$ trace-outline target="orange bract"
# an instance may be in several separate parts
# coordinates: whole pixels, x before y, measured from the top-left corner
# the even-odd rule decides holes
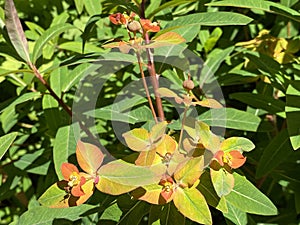
[[[127,21],[123,14],[119,13],[114,13],[116,14],[111,14],[109,17],[110,20],[113,24],[118,25],[124,24],[124,26],[127,22]]]
[[[229,152],[220,151],[216,152],[215,156],[214,154],[214,159],[218,161],[218,162],[221,166],[225,166],[223,165],[226,164],[232,168],[235,169],[241,167],[246,161],[246,157],[243,156],[240,152],[236,150],[233,150]]]
[[[158,23],[154,22],[149,21],[151,20],[145,19],[141,19],[140,22],[142,26],[144,31],[147,32],[156,32],[160,31],[160,27],[159,27]]]

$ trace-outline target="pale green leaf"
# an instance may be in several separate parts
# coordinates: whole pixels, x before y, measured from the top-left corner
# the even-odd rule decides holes
[[[243,176],[236,173],[234,173],[235,184],[233,190],[227,195],[222,197],[231,204],[241,210],[248,213],[262,215],[277,215],[277,210],[275,206],[267,196],[266,196],[250,182]]]
[[[259,125],[261,120],[258,116],[254,115],[251,113],[232,108],[228,108],[224,109],[223,108],[219,109],[212,109],[200,115],[198,118],[199,119],[204,122],[211,126],[216,126],[247,131],[256,131]]]
[[[18,134],[18,132],[14,132],[10,133],[0,137],[0,161],[4,155],[11,145],[17,136]]]
[[[223,1],[214,2],[206,4],[206,5],[211,6],[229,6],[243,8],[255,9],[262,10],[268,12],[273,13],[284,16],[290,19],[300,22],[300,13],[290,8],[278,3],[270,1],[254,0],[246,0],[248,1],[240,0],[227,0]]]
[[[54,140],[53,153],[53,157],[55,169],[57,175],[60,181],[61,179],[62,181],[63,177],[61,171],[61,167],[62,163],[67,162],[68,162],[69,158],[72,154],[75,154],[76,149],[77,141],[79,137],[79,128],[78,124],[73,124],[68,126],[62,127],[58,130]]]
[[[225,152],[233,150],[243,151],[248,152],[254,149],[255,148],[255,144],[254,146],[253,142],[246,138],[242,137],[231,137],[226,139],[221,143],[220,150],[222,150]]]
[[[69,29],[74,28],[72,25],[66,23],[64,24],[59,24],[52,27],[51,27],[42,34],[36,42],[34,46],[33,52],[31,58],[33,63],[35,63],[37,59],[41,56],[44,46],[52,39],[58,36]]]

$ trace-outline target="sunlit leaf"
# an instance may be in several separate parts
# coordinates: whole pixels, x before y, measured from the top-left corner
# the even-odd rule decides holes
[[[26,38],[20,21],[15,7],[14,2],[13,0],[6,0],[5,3],[5,12],[6,20],[5,22],[8,34],[13,45],[20,57],[28,63],[30,63],[29,51],[28,47],[28,43]]]
[[[206,4],[209,6],[230,6],[242,8],[246,8],[263,10],[264,11],[281,15],[285,16],[293,20],[300,21],[299,17],[300,13],[290,8],[278,3],[270,1],[266,1],[254,0],[249,1],[237,0],[228,0],[224,1],[220,1]]]
[[[208,225],[212,224],[212,218],[208,206],[204,197],[197,189],[193,188],[186,188],[184,189],[178,188],[175,193],[174,196],[173,201],[177,209],[185,216],[191,220],[202,224]]]
[[[131,191],[137,188],[137,186],[135,185],[127,185],[121,184],[118,182],[113,181],[115,180],[105,178],[100,176],[98,183],[96,184],[96,188],[100,191],[107,194],[114,195],[119,195],[130,192]]]
[[[246,138],[242,137],[231,137],[226,139],[221,143],[220,150],[222,150],[225,152],[233,150],[236,150],[248,152],[254,149],[255,148],[255,144],[254,146],[253,142]]]
[[[136,128],[123,134],[123,136],[126,142],[127,146],[131,149],[135,151],[143,151],[148,150],[151,145],[149,140],[150,136],[149,132],[145,129],[141,128]]]
[[[86,172],[90,174],[95,174],[101,165],[103,161],[104,155],[98,147],[92,144],[81,142],[83,141],[79,141],[77,142],[76,155],[78,163],[82,169]]]
[[[265,195],[243,176],[236,173],[233,173],[235,182],[233,190],[227,195],[223,196],[229,203],[243,211],[253,214],[266,215],[277,215],[277,210],[274,204]]]
[[[51,27],[42,34],[36,42],[34,46],[33,52],[31,58],[33,63],[35,63],[37,59],[41,56],[44,46],[52,39],[56,37],[69,29],[74,28],[71,24],[59,24],[52,27]]]
[[[179,164],[179,169],[175,172],[174,177],[177,183],[186,187],[190,187],[194,185],[194,183],[198,180],[202,173],[204,165],[204,160],[202,155],[201,157],[199,157],[188,159],[188,161],[184,162],[180,165]]]
[[[221,197],[230,193],[232,190],[234,186],[234,178],[232,174],[228,172],[224,169],[215,170],[211,168],[210,171],[210,173],[212,181],[214,188],[219,197]]]
[[[66,192],[66,187],[68,186],[68,182],[66,181],[59,181],[48,188],[39,199],[39,201],[41,205],[53,208],[62,208],[80,205],[81,204],[85,202],[92,194],[92,193],[87,194],[80,197],[75,197]]]
[[[210,150],[214,153],[219,150],[220,144],[220,138],[216,135],[211,132],[209,126],[203,122],[199,121],[196,124],[196,132],[198,133],[198,137],[200,138],[201,145],[202,143],[204,147]]]
[[[145,46],[145,47],[150,48],[156,48],[158,47],[167,46],[179,44],[185,42],[185,40],[182,36],[177,33],[173,32],[167,32],[158,36],[153,39],[153,42]]]
[[[223,107],[217,100],[213,99],[205,99],[200,101],[194,102],[194,104],[199,105],[203,107],[214,108],[221,108]]]
[[[98,171],[98,175],[102,178],[106,178],[106,179],[118,184],[129,186],[136,186],[136,187],[159,182],[161,175],[162,174],[156,174],[151,168],[138,166],[126,162],[121,160],[116,160],[104,165],[100,167]]]
[[[17,132],[14,132],[10,133],[0,137],[0,161],[4,155],[11,145],[17,136],[18,134]]]
[[[152,204],[161,204],[165,203],[165,201],[161,196],[161,191],[162,193],[163,186],[158,184],[149,184],[151,185],[146,185],[137,189],[132,192],[132,196],[137,199],[145,201]]]

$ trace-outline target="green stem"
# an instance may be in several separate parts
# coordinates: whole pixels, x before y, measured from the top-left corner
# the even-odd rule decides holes
[[[185,106],[183,117],[182,121],[180,134],[178,142],[178,149],[177,149],[180,153],[180,148],[182,144],[183,133],[184,131],[184,126],[186,118],[186,116],[189,106]],[[185,151],[184,153],[186,153]]]

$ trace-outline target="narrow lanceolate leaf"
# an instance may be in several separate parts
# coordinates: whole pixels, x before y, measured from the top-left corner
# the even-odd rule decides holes
[[[220,150],[222,150],[225,152],[233,150],[243,151],[248,152],[254,149],[255,148],[255,144],[254,146],[253,142],[246,138],[242,137],[232,137],[228,138],[221,143]]]
[[[273,13],[284,16],[288,18],[299,22],[300,21],[299,17],[300,13],[292,9],[281,4],[270,1],[253,0],[249,1],[239,0],[227,0],[223,1],[214,2],[206,4],[206,5],[211,6],[230,6],[242,8],[246,8],[262,10],[268,12]]]
[[[57,133],[55,138],[53,150],[53,157],[56,174],[57,174],[59,179],[63,179],[63,177],[61,173],[61,167],[62,163],[67,162],[68,162],[69,156],[75,153],[76,149],[76,143],[77,145],[76,137],[79,137],[79,128],[78,124],[71,124],[73,125],[62,127],[60,128]]]
[[[277,215],[277,210],[275,206],[267,196],[266,196],[244,177],[236,173],[234,173],[235,184],[233,190],[227,196],[223,196],[229,203],[243,211],[248,213],[262,215]]]
[[[185,16],[183,16],[169,23],[168,22],[167,28],[172,28],[170,27],[178,28],[178,26],[188,26],[197,24],[205,26],[215,26],[236,25],[245,25],[251,22],[253,19],[250,18],[241,14],[230,12],[204,12],[202,13],[198,13],[192,14]]]
[[[195,188],[184,188],[186,189],[177,188],[177,189],[174,195],[173,201],[177,209],[185,216],[191,220],[199,223],[202,224],[208,225],[212,224],[212,218],[207,204],[205,199],[201,193]]]
[[[76,155],[78,163],[82,169],[83,170],[89,174],[95,174],[101,165],[103,161],[104,155],[98,147],[92,144],[81,142],[83,141],[79,141],[77,142]]]
[[[69,29],[74,28],[72,25],[68,24],[59,24],[52,27],[51,27],[42,34],[36,42],[33,50],[32,57],[32,62],[35,63],[37,59],[41,56],[43,48],[50,40],[58,36],[62,33]]]
[[[18,134],[17,132],[13,132],[8,134],[7,134],[1,137],[0,138],[0,160],[1,160],[3,156],[9,148],[17,136]]]
[[[202,121],[206,123],[211,126],[218,126],[247,131],[256,131],[260,123],[261,119],[257,116],[251,113],[247,112],[246,112],[232,108],[222,108],[220,109],[212,109],[200,115],[198,118]]]
[[[299,121],[300,113],[300,81],[291,81],[291,82],[287,89],[286,98],[286,106],[285,108],[287,120],[287,127],[289,136],[292,146],[294,150],[300,149],[300,129],[299,131],[300,123],[300,119]]]
[[[275,168],[285,159],[290,155],[293,151],[289,138],[287,130],[283,130],[274,138],[272,140],[264,150],[259,162],[258,167],[257,165],[256,177],[259,178],[271,172]]]
[[[6,0],[5,3],[5,13],[6,19],[5,23],[9,37],[15,49],[19,55],[26,63],[30,63],[30,59],[29,54],[28,45],[22,26],[18,16],[17,13],[13,0]]]

